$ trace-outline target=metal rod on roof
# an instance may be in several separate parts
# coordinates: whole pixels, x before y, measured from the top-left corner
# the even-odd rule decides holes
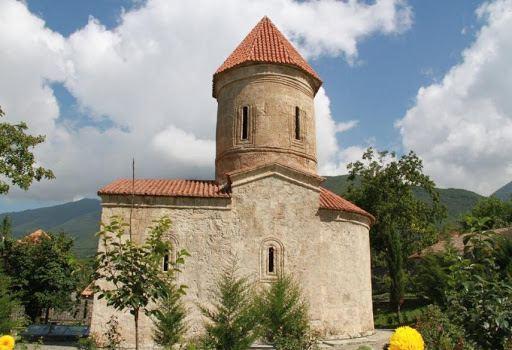
[[[136,159],[132,158],[132,174],[131,193],[131,204],[130,208],[129,227],[129,232],[130,240],[132,240],[132,218],[134,205],[135,179],[135,160]]]

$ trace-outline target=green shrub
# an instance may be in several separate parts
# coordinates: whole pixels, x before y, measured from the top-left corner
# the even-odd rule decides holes
[[[223,272],[216,284],[216,288],[212,294],[212,302],[213,308],[208,308],[200,305],[201,312],[209,320],[205,325],[206,333],[202,341],[202,347],[205,349],[226,350],[224,349],[237,350],[244,350],[249,348],[258,336],[259,315],[255,310],[253,286],[249,281],[248,277],[239,277],[235,266],[232,266]]]
[[[465,247],[465,256],[458,259],[450,268],[451,272],[448,287],[446,292],[448,304],[446,309],[452,321],[464,328],[467,335],[482,348],[495,350],[502,349],[506,340],[512,337],[512,280],[504,275],[497,263],[495,254],[497,242],[492,235],[488,236],[480,234],[468,237]]]
[[[168,296],[162,300],[157,309],[153,311],[155,328],[153,337],[156,343],[170,350],[174,345],[179,344],[186,330],[185,318],[186,316],[186,310],[181,300],[182,290],[171,284]]]
[[[261,313],[261,321],[263,329],[263,335],[265,340],[273,345],[278,350],[303,350],[315,348],[316,342],[316,338],[310,328],[308,306],[297,283],[289,276],[280,276],[275,282],[271,284],[270,288],[262,293],[258,302]]]
[[[415,327],[422,335],[427,349],[446,350],[471,350],[475,349],[474,345],[466,339],[464,331],[460,326],[453,324],[443,311],[437,306],[432,305],[427,307],[417,321]]]
[[[93,336],[91,336],[84,338],[80,338],[77,343],[77,346],[79,350],[94,350],[98,349],[98,345],[97,342]]]
[[[451,273],[450,267],[455,263],[458,257],[457,253],[449,248],[445,252],[427,255],[421,260],[417,266],[414,281],[418,295],[440,306],[445,307],[447,303],[446,296],[446,291],[448,290],[449,286],[448,286]]]

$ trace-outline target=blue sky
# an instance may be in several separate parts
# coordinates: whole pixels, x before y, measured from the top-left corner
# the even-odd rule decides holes
[[[46,134],[51,141],[37,152],[40,160],[55,168],[58,179],[50,184],[36,184],[28,193],[15,190],[0,201],[0,212],[34,207],[94,196],[97,189],[115,178],[129,175],[129,158],[139,159],[141,177],[211,177],[214,144],[215,104],[209,94],[211,74],[263,14],[268,14],[286,34],[300,37],[299,48],[325,82],[317,99],[320,172],[327,175],[342,174],[346,163],[355,160],[368,145],[401,152],[413,149],[424,159],[426,172],[442,187],[458,187],[488,194],[512,179],[512,161],[501,146],[512,134],[512,112],[504,96],[510,90],[509,71],[505,64],[510,53],[506,31],[511,27],[512,0],[479,1],[469,0],[400,0],[354,1],[351,8],[346,2],[323,0],[316,2],[285,0],[279,3],[266,0],[245,3],[228,0],[217,10],[203,0],[167,2],[160,0],[139,1],[129,0],[27,0],[26,5],[10,0],[0,0],[0,6],[19,18],[0,18],[10,31],[0,38],[19,60],[0,59],[0,71],[17,82],[10,93],[0,97],[0,102],[12,120],[27,120],[35,132]],[[26,96],[31,91],[27,105],[40,113],[36,119],[15,94]],[[35,37],[40,38],[39,45],[23,45]]]
[[[351,64],[337,57],[321,58],[309,61],[323,80],[331,100],[333,117],[340,120],[354,119],[359,121],[359,127],[340,138],[340,142],[347,145],[367,140],[379,148],[401,151],[399,135],[394,125],[395,120],[401,118],[413,103],[419,87],[441,78],[448,69],[461,60],[461,51],[469,45],[481,23],[476,20],[475,11],[483,1],[469,0],[415,0],[409,2],[414,12],[414,25],[404,34],[388,36],[384,35],[376,35],[360,42],[357,62]],[[119,15],[142,4],[131,0],[100,0],[78,1],[56,0],[28,0],[28,6],[32,12],[42,17],[50,28],[66,36],[86,25],[91,15],[109,28],[113,28],[119,23]],[[73,109],[74,99],[61,85],[57,85],[55,92],[64,111],[76,118],[77,111]],[[81,114],[82,124],[87,122],[87,116]]]

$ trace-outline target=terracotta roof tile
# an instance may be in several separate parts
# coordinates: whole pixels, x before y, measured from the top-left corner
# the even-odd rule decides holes
[[[155,179],[135,179],[134,195],[173,197],[197,197],[220,198],[230,198],[230,194],[227,190],[220,187],[215,181],[207,180]],[[345,199],[324,188],[320,187],[320,199],[319,208],[326,209],[337,210],[359,214],[368,217],[372,222],[375,220],[373,216]],[[132,191],[132,180],[128,179],[120,179],[104,187],[98,191],[98,195],[131,195]]]
[[[364,210],[340,196],[320,186],[321,193],[320,198],[320,208],[327,209],[339,210],[359,214],[368,217],[372,223],[375,221],[375,218]]]
[[[294,66],[306,72],[321,83],[321,79],[313,69],[286,38],[276,27],[266,15],[252,30],[232,53],[217,70],[214,77],[218,74],[231,68],[250,62],[273,63],[285,64]]]
[[[91,283],[80,293],[81,297],[88,298],[92,297],[94,294],[93,283]]]
[[[38,229],[30,234],[18,240],[18,242],[33,243],[37,243],[41,241],[41,239],[45,238],[49,238],[50,236],[45,232],[41,229]]]
[[[187,197],[221,197],[229,198],[229,194],[220,187],[215,181],[199,180],[190,180],[174,179],[170,180],[164,179],[136,179],[133,191],[135,195],[160,196]],[[106,195],[110,194],[121,195],[128,195],[132,194],[132,180],[128,179],[120,179],[104,187],[98,191],[98,195]]]

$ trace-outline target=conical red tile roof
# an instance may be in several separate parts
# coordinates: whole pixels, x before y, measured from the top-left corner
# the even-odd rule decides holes
[[[317,74],[313,69],[286,38],[271,21],[266,15],[252,30],[232,53],[217,70],[213,78],[218,74],[232,68],[249,62],[272,63],[291,65],[297,67],[310,75],[317,80],[321,85],[321,80]]]

